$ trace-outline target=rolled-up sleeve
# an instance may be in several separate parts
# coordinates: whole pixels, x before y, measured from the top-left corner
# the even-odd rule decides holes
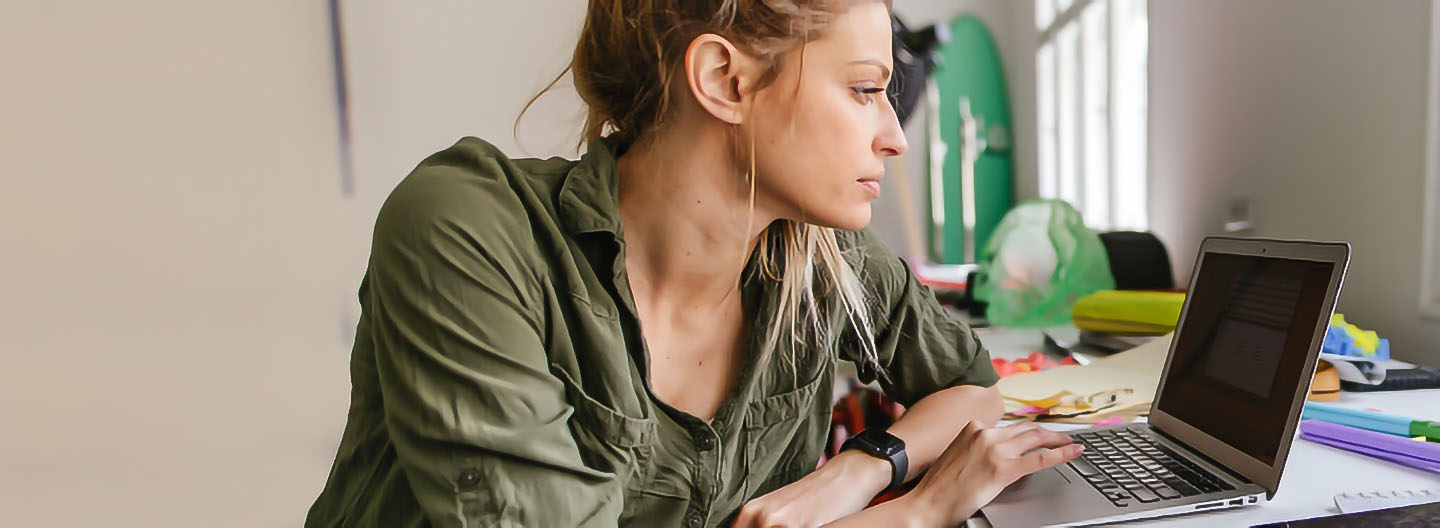
[[[930,289],[919,282],[907,263],[867,230],[838,233],[841,248],[857,273],[868,294],[878,362],[885,372],[885,377],[865,363],[861,347],[851,331],[845,331],[839,350],[841,358],[855,362],[863,382],[879,381],[886,394],[908,406],[937,391],[960,385],[992,386],[999,380],[988,353],[968,325],[947,314]]]
[[[386,426],[394,444],[395,455],[427,519],[437,527],[614,525],[623,505],[615,475],[585,466],[568,423],[572,412],[562,382],[549,371],[536,302],[540,294],[529,223],[503,181],[447,178],[444,165],[414,174],[393,193],[378,215],[368,278],[371,288],[368,316],[374,318],[375,359]]]

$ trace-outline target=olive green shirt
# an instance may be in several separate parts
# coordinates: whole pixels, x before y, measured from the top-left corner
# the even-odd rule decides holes
[[[617,155],[609,138],[594,141],[580,161],[510,159],[481,139],[467,138],[423,161],[389,196],[377,218],[368,269],[358,292],[362,308],[351,363],[352,392],[347,424],[327,483],[307,515],[306,526],[535,526],[715,526],[725,524],[746,501],[795,481],[815,469],[828,435],[837,360],[855,362],[863,382],[878,380],[886,393],[907,406],[936,391],[963,384],[992,385],[997,379],[988,356],[969,328],[948,316],[902,261],[868,232],[839,232],[839,243],[869,294],[879,363],[863,361],[853,327],[842,324],[828,343],[787,351],[795,360],[755,354],[772,323],[778,284],[749,264],[742,287],[749,351],[734,388],[709,423],[666,405],[651,393],[648,358],[625,269],[625,245],[617,202]],[[844,322],[843,311],[831,310],[830,320]]]

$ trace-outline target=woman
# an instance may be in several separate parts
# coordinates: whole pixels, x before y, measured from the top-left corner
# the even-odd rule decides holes
[[[907,144],[884,91],[891,71],[889,2],[778,0],[592,0],[571,67],[577,89],[590,109],[584,133],[589,150],[579,161],[509,159],[485,142],[469,137],[425,161],[394,190],[377,218],[370,265],[359,292],[363,310],[352,361],[353,390],[349,421],[327,485],[310,511],[306,526],[746,526],[898,523],[937,527],[962,521],[1019,476],[1072,459],[1080,450],[1066,436],[1030,426],[990,428],[1002,411],[989,358],[966,326],[950,319],[899,258],[863,230],[883,175],[883,158],[902,154]],[[846,360],[909,409],[900,421],[815,468],[827,435],[835,367]],[[861,511],[877,492],[924,474],[914,489],[899,499]]]

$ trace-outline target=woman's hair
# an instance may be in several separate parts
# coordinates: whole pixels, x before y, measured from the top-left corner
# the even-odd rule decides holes
[[[684,77],[684,58],[691,40],[705,33],[720,35],[761,64],[763,72],[755,89],[760,90],[775,82],[785,59],[798,54],[803,68],[803,53],[792,53],[819,37],[833,18],[861,0],[590,0],[587,16],[568,71],[573,74],[575,88],[588,109],[580,143],[586,143],[607,134],[624,147],[646,139],[672,116],[671,109],[675,102],[676,77]],[[774,323],[763,347],[766,352],[777,350],[785,339],[794,347],[807,341],[822,346],[835,341],[828,308],[819,302],[817,272],[823,273],[826,290],[835,290],[868,364],[879,368],[864,290],[855,272],[844,259],[833,229],[793,220],[779,220],[765,228],[755,249],[763,277],[782,283]],[[739,134],[732,130],[735,153],[748,156],[752,217],[755,182],[754,138],[748,138],[748,145],[740,145]],[[564,77],[564,72],[526,105],[526,109]]]

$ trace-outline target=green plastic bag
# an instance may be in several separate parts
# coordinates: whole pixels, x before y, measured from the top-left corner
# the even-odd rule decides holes
[[[1018,327],[1039,327],[1063,325],[1070,321],[1072,307],[1078,299],[1094,291],[1116,288],[1106,251],[1097,234],[1085,227],[1081,214],[1071,205],[1061,200],[1028,200],[1005,214],[980,256],[980,271],[974,292],[977,300],[988,303],[986,315],[992,325]]]

